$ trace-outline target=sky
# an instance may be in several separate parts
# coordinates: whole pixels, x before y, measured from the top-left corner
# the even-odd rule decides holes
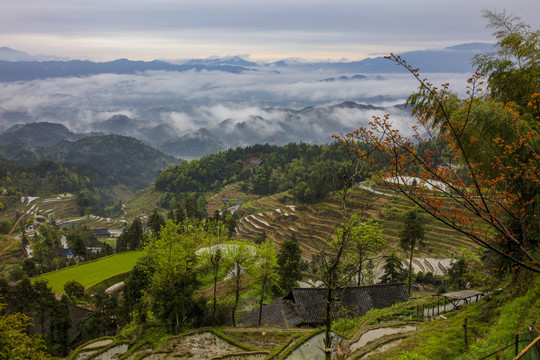
[[[491,30],[486,28],[481,12],[484,9],[509,12],[519,16],[534,28],[540,28],[540,1],[536,0],[334,0],[94,0],[0,0],[0,46],[5,46],[34,55],[45,54],[66,58],[108,61],[120,58],[135,60],[203,58],[215,56],[239,55],[256,61],[298,58],[309,60],[358,60],[391,52],[397,53],[410,50],[439,48],[469,42],[492,42]]]

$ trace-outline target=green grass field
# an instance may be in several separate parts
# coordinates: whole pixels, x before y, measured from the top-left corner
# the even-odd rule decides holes
[[[68,281],[75,280],[81,283],[86,289],[110,277],[130,271],[138,259],[142,256],[142,252],[138,251],[133,251],[114,255],[90,262],[80,264],[56,271],[44,274],[35,279],[46,280],[55,293],[63,293],[63,285]]]

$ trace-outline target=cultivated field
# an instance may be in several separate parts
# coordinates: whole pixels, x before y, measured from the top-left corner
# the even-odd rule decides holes
[[[45,279],[52,288],[55,293],[63,293],[63,285],[68,281],[75,280],[81,283],[86,289],[113,276],[121,274],[130,271],[138,259],[143,253],[139,251],[122,253],[99,259],[95,261],[84,263],[56,271],[44,274],[35,279]]]
[[[272,238],[279,244],[286,238],[290,238],[294,235],[298,239],[306,260],[310,260],[312,254],[317,253],[327,239],[335,235],[335,230],[339,223],[340,215],[340,205],[336,197],[329,197],[326,201],[311,205],[294,205],[289,201],[282,203],[283,193],[244,203],[240,206],[240,212],[244,215],[237,223],[236,233],[240,238],[253,239],[262,234]],[[381,224],[383,228],[383,235],[389,242],[390,246],[397,247],[399,232],[402,226],[401,214],[414,207],[413,203],[400,195],[391,193],[384,196],[356,187],[350,191],[349,198],[352,207],[358,214],[362,214],[366,217],[371,217]],[[460,248],[475,249],[476,245],[459,233],[425,214],[427,247],[417,252],[418,256],[441,258],[453,258]]]

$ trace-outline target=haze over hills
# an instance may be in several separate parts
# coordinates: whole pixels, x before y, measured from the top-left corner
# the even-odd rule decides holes
[[[63,140],[75,141],[84,137],[102,135],[118,135],[134,137],[167,154],[182,157],[199,157],[225,149],[264,143],[283,145],[293,142],[305,142],[315,144],[332,143],[332,134],[347,133],[367,124],[375,114],[380,116],[390,112],[395,119],[403,124],[403,130],[407,131],[406,124],[410,116],[407,110],[400,106],[386,107],[378,107],[349,102],[326,106],[308,107],[300,110],[267,108],[254,114],[248,113],[227,118],[214,124],[183,132],[169,123],[152,124],[120,114],[113,115],[109,119],[91,124],[91,132],[79,133],[70,131],[65,125],[50,123],[17,124],[4,131],[0,136],[0,145],[6,158],[17,157],[20,151],[25,150],[33,151],[39,146],[52,146]],[[14,146],[15,141],[23,145]]]
[[[402,130],[408,131],[409,113],[396,105],[402,104],[418,84],[404,70],[381,56],[357,61],[313,62],[291,59],[268,63],[258,63],[236,56],[217,58],[148,62],[123,59],[102,63],[78,60],[62,61],[37,61],[41,59],[9,48],[0,48],[0,132],[17,124],[44,122],[63,124],[74,133],[97,133],[131,136],[167,153],[179,156],[200,156],[226,148],[260,143],[283,144],[291,142],[329,143],[333,134],[348,132],[366,124],[372,117],[389,113]],[[472,43],[436,50],[422,50],[401,54],[410,64],[429,72],[431,82],[457,84],[457,92],[464,90],[467,74],[473,70],[469,60],[476,54],[491,50],[492,44]]]

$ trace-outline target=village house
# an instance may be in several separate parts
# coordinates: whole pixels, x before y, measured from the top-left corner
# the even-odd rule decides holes
[[[294,288],[285,296],[263,306],[261,325],[267,325],[284,327],[299,326],[320,326],[324,321],[327,290],[326,288]],[[406,284],[401,283],[397,284],[387,284],[338,288],[335,292],[335,300],[332,305],[331,311],[333,319],[358,317],[365,315],[369,310],[389,307],[397,303],[408,301],[409,297]],[[246,326],[258,326],[259,309],[244,314],[242,324]]]
[[[252,156],[248,158],[243,162],[244,167],[245,166],[251,168],[257,168],[262,166],[263,162],[258,156]]]
[[[109,238],[111,237],[109,233],[108,229],[104,228],[100,228],[96,229],[92,229],[93,232],[96,237],[96,238],[100,239],[101,238]]]

